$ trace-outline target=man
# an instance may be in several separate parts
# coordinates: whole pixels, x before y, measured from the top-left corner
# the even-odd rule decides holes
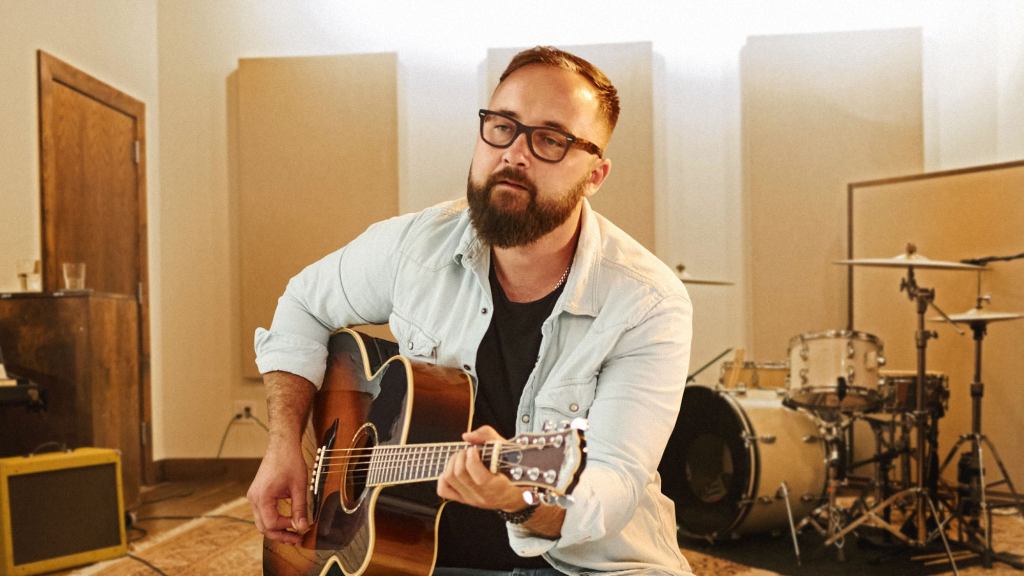
[[[347,325],[389,322],[403,354],[411,359],[458,367],[472,374],[477,389],[473,431],[463,437],[471,444],[541,429],[544,422],[589,418],[587,463],[568,507],[529,504],[506,477],[490,474],[473,447],[450,459],[437,485],[437,494],[450,501],[441,517],[437,574],[518,574],[691,574],[676,544],[674,506],[661,492],[657,468],[678,413],[689,359],[691,306],[682,284],[664,264],[590,208],[586,198],[596,193],[610,172],[612,162],[603,155],[620,111],[616,90],[601,71],[583,59],[553,48],[540,47],[518,53],[503,74],[486,110],[480,110],[480,131],[469,173],[466,202],[452,202],[376,224],[349,245],[307,268],[292,280],[280,300],[271,331],[257,331],[258,364],[267,385],[271,433],[267,454],[249,492],[259,529],[272,539],[295,543],[307,525],[305,503],[306,469],[298,446],[312,397],[323,378],[327,338],[334,329]],[[289,497],[300,504],[290,518],[278,515],[276,500]]]

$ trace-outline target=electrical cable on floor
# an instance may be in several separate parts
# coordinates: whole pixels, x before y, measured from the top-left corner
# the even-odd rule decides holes
[[[129,538],[128,544],[131,544],[147,537],[148,535],[148,531],[142,528],[140,528],[135,526],[126,527],[128,531],[135,531],[141,533],[140,537],[134,538]]]
[[[48,441],[37,446],[27,455],[32,456],[45,452],[57,451],[64,452],[68,451],[67,445],[65,443],[57,441]]]
[[[181,492],[164,496],[150,500],[142,500],[139,505],[129,510],[129,511],[136,510],[144,506],[163,501],[190,496],[195,493],[195,489],[190,489]]]
[[[135,518],[135,523],[152,520],[193,520],[203,518],[223,519],[248,524],[254,524],[254,521],[249,520],[228,515],[211,514],[209,515],[200,515],[196,516],[182,515],[150,516]]]
[[[143,564],[149,568],[156,573],[162,576],[168,576],[167,574],[157,567],[148,561],[140,557],[134,555],[128,552],[127,556],[132,559],[137,561]]]

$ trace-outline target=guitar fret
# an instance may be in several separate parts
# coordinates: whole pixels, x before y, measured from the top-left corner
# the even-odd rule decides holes
[[[371,486],[377,484],[378,462],[377,464],[378,455],[376,450],[372,450],[370,454],[367,477],[367,484]]]

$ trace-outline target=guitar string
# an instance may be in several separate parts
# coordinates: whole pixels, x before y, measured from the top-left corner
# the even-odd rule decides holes
[[[347,452],[374,451],[378,450],[383,451],[399,451],[422,450],[444,448],[457,448],[459,449],[474,446],[489,450],[494,446],[494,443],[486,443],[482,445],[475,445],[465,442],[448,442],[446,443],[418,444],[414,445],[379,445],[355,448],[338,448],[324,449],[322,453]],[[500,444],[502,450],[518,450],[534,448],[543,448],[549,445],[539,445],[535,444],[523,445],[510,442],[505,442]]]
[[[381,466],[375,466],[371,464],[361,468],[349,468],[350,472],[356,473],[378,471],[386,471],[421,468],[431,466],[438,469],[443,470],[447,463],[447,459],[443,462],[438,461],[418,464],[397,463]],[[335,465],[321,468],[321,472],[331,472],[346,469],[346,465]],[[508,460],[498,461],[498,466],[511,467],[520,465],[520,463]],[[485,466],[490,463],[484,462]]]
[[[440,444],[419,444],[411,446],[395,445],[397,446],[382,445],[359,448],[330,448],[322,451],[323,454],[332,454],[337,452],[360,453],[375,453],[388,454],[402,452],[415,456],[417,451],[421,452],[442,449],[453,449],[460,450],[474,446],[484,452],[491,452],[494,448],[494,444],[474,445],[467,443],[452,442]],[[529,444],[527,445],[509,443],[500,445],[499,453],[520,452],[524,450],[540,450],[551,447],[552,445]],[[355,458],[364,456],[327,456],[322,459],[329,460],[340,458]]]
[[[411,450],[386,450],[379,448],[374,448],[360,449],[360,454],[350,454],[338,456],[331,456],[321,457],[321,461],[354,460],[372,458],[376,455],[381,458],[400,456],[410,457],[409,458],[426,455],[438,455],[445,454],[450,457],[454,452],[443,451],[443,452],[417,449]],[[549,446],[530,445],[532,446],[517,446],[503,447],[499,450],[499,454],[521,453],[526,451],[541,450]],[[485,454],[491,454],[492,448],[484,448],[479,451]],[[356,452],[356,450],[347,450],[350,452]]]
[[[321,466],[322,471],[347,467],[357,469],[361,466],[373,467],[375,465],[382,468],[395,465],[399,466],[412,465],[417,466],[431,463],[445,465],[452,455],[448,454],[426,454],[419,458],[420,462],[416,463],[416,458],[412,457],[404,458],[400,461],[385,456],[381,457],[353,457],[341,462],[333,462]],[[518,464],[519,462],[506,458],[502,458],[503,454],[497,460],[499,464]],[[480,459],[486,463],[490,461],[490,455],[486,455]]]

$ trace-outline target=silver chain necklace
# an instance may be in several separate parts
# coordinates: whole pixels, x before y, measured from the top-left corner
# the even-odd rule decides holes
[[[569,264],[561,276],[558,282],[555,286],[553,290],[556,290],[562,286],[566,281],[572,265],[572,261],[570,260]]]

